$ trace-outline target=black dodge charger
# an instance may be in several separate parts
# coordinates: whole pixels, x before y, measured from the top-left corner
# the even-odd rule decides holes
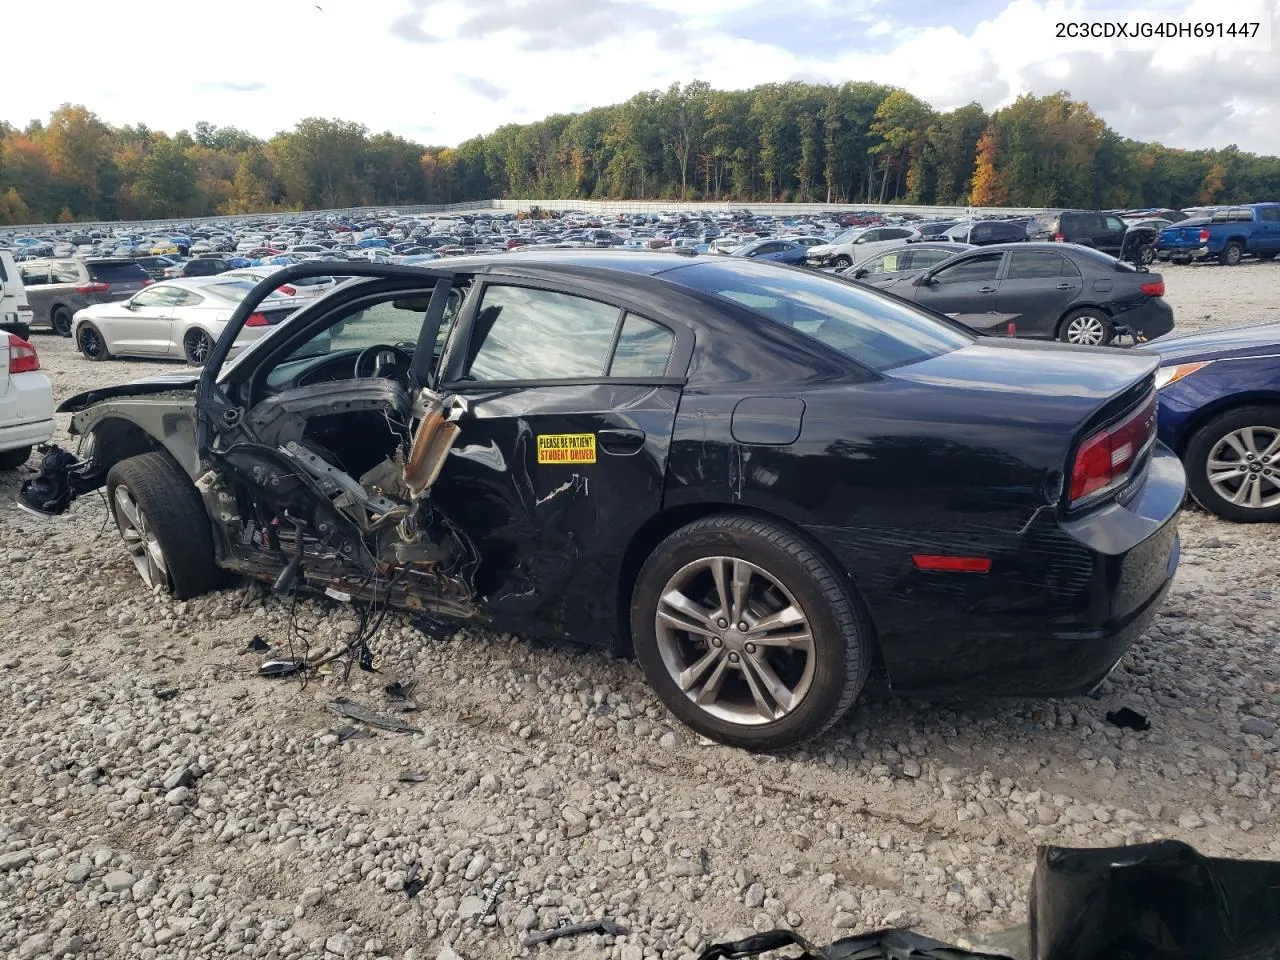
[[[660,698],[683,722],[714,739],[750,748],[778,748],[828,729],[854,702],[874,666],[900,691],[1059,694],[1088,691],[1105,677],[1155,612],[1178,562],[1176,523],[1186,484],[1179,461],[1156,441],[1154,355],[977,337],[959,323],[836,276],[739,259],[636,252],[537,251],[445,260],[424,268],[350,263],[354,277],[227,359],[258,301],[282,283],[326,270],[324,264],[289,266],[260,285],[238,308],[200,376],[164,377],[79,395],[63,405],[85,443],[77,456],[54,448],[20,496],[28,510],[58,514],[77,496],[103,485],[127,550],[146,583],[185,597],[217,587],[229,571],[273,583],[277,592],[318,591],[362,607],[384,604],[633,651]]]

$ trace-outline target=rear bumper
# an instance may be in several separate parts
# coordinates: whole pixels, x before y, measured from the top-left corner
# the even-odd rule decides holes
[[[11,375],[5,393],[0,398],[0,451],[12,450],[45,442],[52,437],[56,428],[52,390],[48,378],[40,371]]]
[[[1147,301],[1137,308],[1115,315],[1112,319],[1114,324],[1124,325],[1147,340],[1151,340],[1168,333],[1174,328],[1174,318],[1172,309],[1167,302],[1160,298],[1154,298]]]
[[[1204,259],[1211,255],[1208,246],[1199,246],[1195,247],[1175,248],[1157,248],[1155,252],[1157,259],[1165,261],[1183,259]]]

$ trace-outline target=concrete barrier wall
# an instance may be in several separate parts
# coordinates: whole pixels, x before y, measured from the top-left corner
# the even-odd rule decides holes
[[[1024,216],[1039,212],[1042,208],[986,208],[943,206],[803,203],[682,202],[676,201],[617,201],[496,199],[452,204],[422,205],[396,205],[280,213],[280,217],[342,215],[371,215],[383,210],[393,210],[402,215],[479,212],[524,212],[536,207],[545,210],[574,210],[603,216],[621,214],[645,214],[665,212],[721,212],[747,210],[754,214],[789,216],[858,211],[910,214],[939,218],[981,215]],[[54,230],[81,229],[108,229],[126,226],[140,232],[168,230],[193,222],[210,223],[229,223],[271,214],[247,214],[141,221],[117,221],[19,225],[0,228],[0,235],[17,235]]]

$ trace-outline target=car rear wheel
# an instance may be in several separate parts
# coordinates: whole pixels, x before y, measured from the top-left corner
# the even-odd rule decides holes
[[[674,532],[652,552],[635,582],[630,613],[636,655],[651,685],[670,711],[689,727],[721,743],[756,750],[781,749],[825,731],[847,712],[867,680],[871,658],[871,627],[863,610],[829,562],[798,535],[765,519],[722,513],[692,523]]]
[[[1156,254],[1155,247],[1150,244],[1145,244],[1140,248],[1137,259],[1140,265],[1147,266],[1154,262]]]
[[[1219,262],[1224,265],[1234,266],[1240,263],[1243,255],[1243,247],[1238,241],[1229,241],[1224,247],[1219,256]]]
[[[1188,476],[1188,485],[1194,497],[1205,509],[1226,520],[1237,522],[1266,522],[1280,520],[1280,406],[1255,405],[1230,410],[1216,417],[1196,431],[1187,445],[1184,459]]]
[[[153,590],[158,588],[181,600],[205,593],[217,587],[223,577],[216,564],[210,521],[191,479],[167,453],[153,452],[125,459],[111,468],[107,475],[106,490],[112,516],[132,561],[145,584]]]
[[[1063,319],[1059,328],[1059,341],[1080,345],[1095,346],[1105,345],[1112,339],[1113,331],[1109,318],[1100,310],[1091,309],[1073,311]]]
[[[103,361],[112,359],[105,340],[100,332],[93,324],[85,323],[80,327],[76,338],[78,347],[83,356],[92,361]]]
[[[70,337],[72,328],[72,313],[66,308],[61,306],[54,309],[51,314],[51,326],[54,332],[60,336],[66,337]]]
[[[0,470],[14,470],[24,465],[30,457],[32,446],[28,446],[0,452]]]
[[[194,366],[203,366],[207,360],[213,348],[213,340],[208,334],[201,330],[196,329],[188,332],[185,336],[183,341],[185,357],[188,363]]]

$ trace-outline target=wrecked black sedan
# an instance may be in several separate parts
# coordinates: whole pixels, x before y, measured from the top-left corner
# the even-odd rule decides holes
[[[1086,691],[1101,682],[1153,614],[1178,563],[1176,522],[1186,483],[1179,461],[1155,440],[1154,356],[984,338],[936,314],[834,276],[747,260],[633,252],[540,251],[513,256],[459,258],[420,268],[351,263],[354,279],[308,305],[228,362],[230,348],[257,301],[281,284],[324,270],[323,264],[290,266],[261,284],[239,306],[197,380],[176,375],[82,394],[63,404],[82,443],[78,456],[55,448],[20,496],[29,509],[49,515],[102,485],[124,543],[146,584],[184,598],[218,586],[227,572],[357,603],[377,602],[633,652],[662,701],[685,723],[713,739],[750,748],[778,748],[825,730],[851,707],[874,666],[900,691],[1054,694]]]

